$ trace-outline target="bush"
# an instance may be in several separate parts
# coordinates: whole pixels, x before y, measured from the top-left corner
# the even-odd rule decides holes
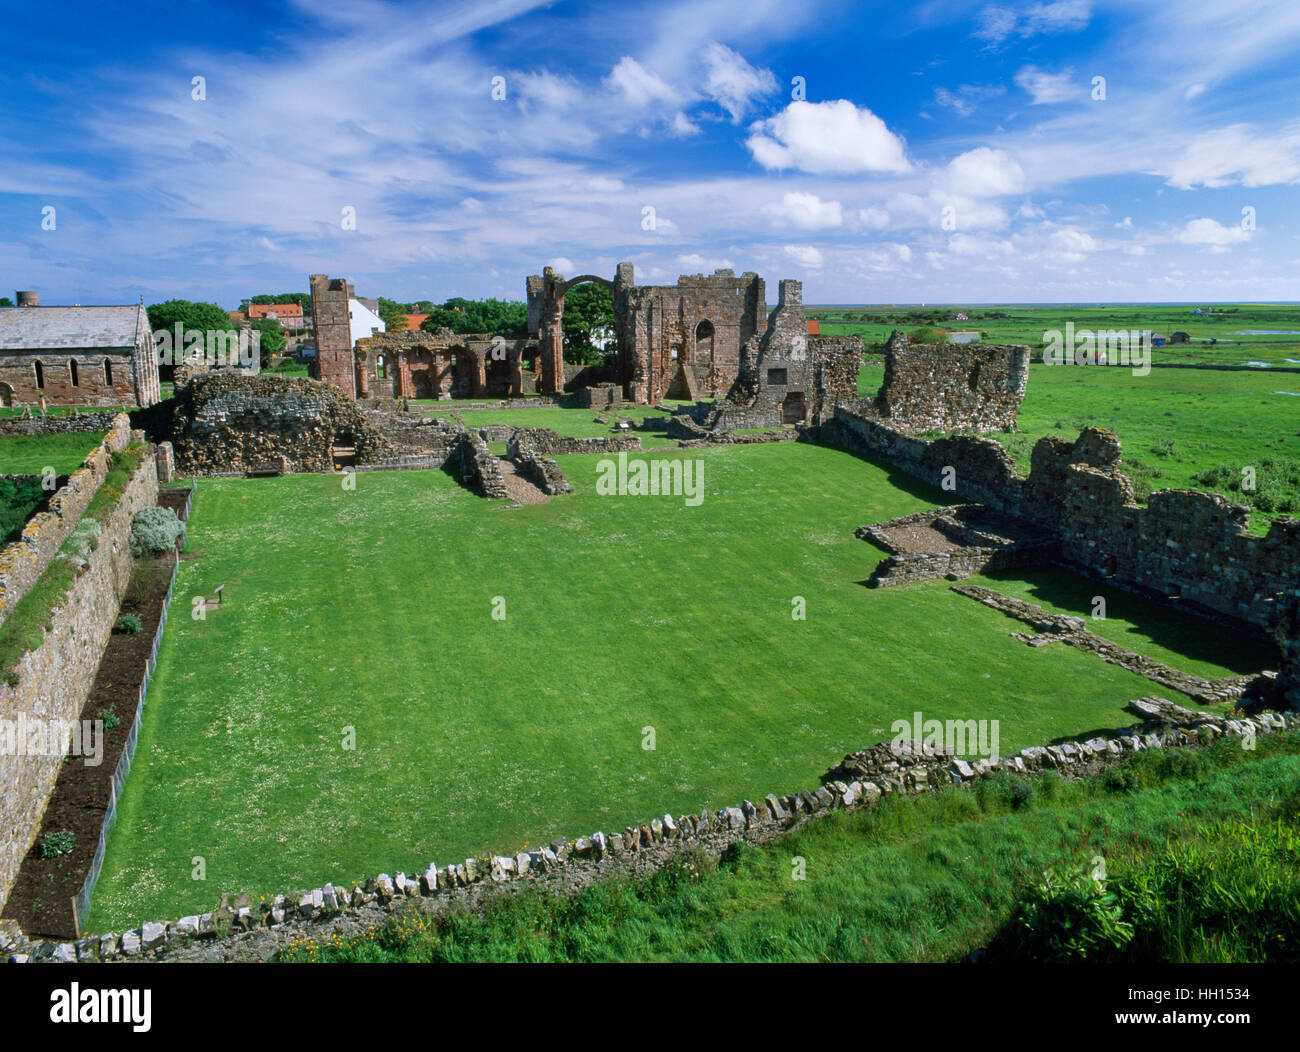
[[[1068,872],[1049,870],[1021,899],[1009,924],[1000,938],[999,955],[1015,960],[1052,963],[1075,961],[1106,962],[1119,959],[1133,938],[1134,926],[1123,919],[1123,910],[1117,895],[1107,889],[1105,880],[1094,876],[1087,870]]]
[[[116,622],[115,627],[116,631],[128,634],[134,634],[142,631],[142,622],[139,616],[131,614],[126,614],[119,617]]]
[[[103,722],[104,728],[106,730],[112,729],[119,725],[119,719],[111,707],[109,708],[100,710],[97,714],[97,718]]]
[[[71,830],[63,829],[43,835],[40,844],[40,854],[42,858],[53,858],[70,853],[73,847],[74,835]]]
[[[130,534],[130,551],[134,557],[139,558],[147,554],[160,554],[175,550],[178,541],[183,543],[185,538],[185,527],[171,508],[149,507],[138,512],[132,522]]]

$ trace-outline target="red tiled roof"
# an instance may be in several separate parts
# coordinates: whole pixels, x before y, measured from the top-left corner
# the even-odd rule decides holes
[[[249,311],[249,318],[259,318],[274,317],[278,318],[293,317],[299,318],[303,316],[301,304],[293,303],[291,304],[250,304]]]
[[[427,313],[416,313],[397,316],[404,323],[404,327],[400,328],[395,325],[393,331],[418,331],[423,323],[430,315]]]
[[[807,335],[820,335],[820,331],[819,322],[815,320],[806,320]]]

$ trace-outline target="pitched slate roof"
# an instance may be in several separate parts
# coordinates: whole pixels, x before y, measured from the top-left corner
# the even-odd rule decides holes
[[[149,327],[143,304],[121,306],[53,306],[0,308],[0,350],[24,350],[134,347],[139,329]]]

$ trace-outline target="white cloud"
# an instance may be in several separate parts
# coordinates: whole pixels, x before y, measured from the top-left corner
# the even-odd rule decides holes
[[[946,182],[955,190],[978,197],[1006,195],[1020,192],[1025,187],[1025,174],[1020,165],[1004,151],[985,147],[979,147],[957,156],[947,165]]]
[[[980,11],[974,36],[987,40],[992,44],[999,44],[1013,35],[1025,38],[1041,35],[1080,31],[1087,26],[1091,18],[1091,4],[1086,0],[1056,0],[1056,2],[1034,4],[1021,13],[1005,7],[991,5]]]
[[[821,251],[813,245],[785,245],[784,250],[786,255],[799,265],[808,268],[820,268],[823,264],[823,257]]]
[[[1206,90],[1206,85],[1203,83],[1194,83],[1187,88],[1184,94],[1184,100],[1190,100],[1195,98]]]
[[[1218,248],[1225,248],[1229,245],[1246,241],[1250,236],[1249,232],[1239,226],[1225,226],[1210,218],[1198,218],[1188,222],[1178,234],[1177,239],[1180,243],[1194,245],[1207,245]]]
[[[1001,85],[984,86],[974,85],[962,85],[955,91],[942,87],[936,87],[934,92],[935,102],[952,110],[959,116],[969,116],[976,109],[979,102],[1002,95],[1006,89]]]
[[[866,107],[860,109],[847,99],[815,103],[800,101],[792,102],[777,116],[754,124],[747,144],[755,160],[768,169],[794,168],[814,174],[847,174],[865,172],[902,172],[910,170],[902,141],[887,128],[884,122]]]
[[[738,123],[756,98],[774,92],[777,86],[775,78],[770,70],[756,68],[735,51],[715,41],[709,43],[704,54],[708,73],[704,92],[730,114],[733,123]]]
[[[708,273],[721,269],[735,269],[735,264],[729,258],[707,257],[695,253],[676,256],[677,265],[687,268],[691,268],[692,273]]]
[[[604,80],[606,87],[621,95],[626,103],[635,108],[643,108],[653,103],[675,103],[678,97],[676,91],[661,78],[643,67],[632,56],[623,56]]]
[[[1237,124],[1202,134],[1187,145],[1166,173],[1168,184],[1184,190],[1197,186],[1220,187],[1237,183],[1249,187],[1300,182],[1300,125],[1291,125],[1271,135],[1259,135],[1249,125]]]
[[[1131,216],[1126,216],[1123,220],[1115,223],[1114,226],[1116,229],[1131,230],[1135,227]]]
[[[843,223],[842,207],[839,201],[824,201],[815,194],[798,192],[789,192],[778,202],[764,206],[763,213],[777,225],[794,227],[799,229],[812,230],[840,227]]]
[[[670,126],[671,132],[677,137],[684,138],[701,133],[700,127],[689,119],[681,110],[675,114]]]
[[[553,267],[558,274],[567,275],[573,274],[575,269],[572,261],[565,257],[554,257],[546,265]]]
[[[1101,245],[1091,235],[1076,228],[1063,228],[1053,231],[1049,241],[1049,250],[1060,259],[1071,262],[1081,261],[1086,253],[1097,251]]]
[[[948,251],[954,255],[968,256],[1011,255],[1015,250],[1010,241],[976,237],[963,233],[954,233],[948,240],[947,245]]]
[[[856,219],[858,225],[871,229],[885,229],[889,227],[891,219],[890,214],[883,209],[872,207],[857,210]]]
[[[1049,73],[1034,66],[1025,66],[1015,76],[1015,82],[1031,96],[1032,105],[1051,104],[1084,97],[1083,90],[1074,82],[1074,73],[1073,69],[1058,73]]]

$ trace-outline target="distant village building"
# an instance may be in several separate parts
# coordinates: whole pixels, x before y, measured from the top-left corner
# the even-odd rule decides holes
[[[980,331],[962,331],[960,332],[951,332],[947,335],[949,341],[956,344],[968,344],[981,342],[982,337]],[[965,318],[959,314],[958,318]]]
[[[157,358],[144,302],[131,305],[77,306],[40,306],[37,292],[18,291],[16,307],[0,308],[0,405],[7,407],[49,405],[72,406],[149,406],[161,398]]]

